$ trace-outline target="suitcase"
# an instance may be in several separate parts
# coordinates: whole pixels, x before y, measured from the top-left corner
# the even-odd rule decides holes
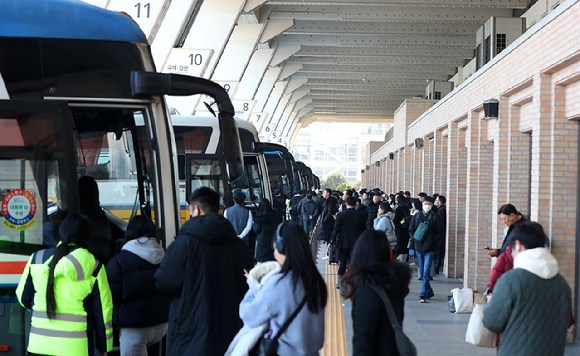
[[[333,246],[328,250],[328,254],[329,260],[328,258],[329,264],[335,263],[338,264],[338,249],[334,246]]]

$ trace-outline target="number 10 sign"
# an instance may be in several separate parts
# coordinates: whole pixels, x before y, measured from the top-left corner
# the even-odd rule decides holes
[[[198,77],[202,77],[210,59],[213,54],[213,50],[209,49],[195,49],[173,48],[162,70],[163,73],[170,73],[183,74]]]

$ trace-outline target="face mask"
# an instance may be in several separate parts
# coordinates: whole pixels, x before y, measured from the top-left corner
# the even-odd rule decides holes
[[[433,203],[437,206],[438,206],[441,204],[438,202]]]
[[[432,207],[431,205],[423,205],[423,210],[425,213],[429,213],[431,211]]]

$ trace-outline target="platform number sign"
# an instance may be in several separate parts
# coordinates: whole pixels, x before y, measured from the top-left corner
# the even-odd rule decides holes
[[[233,106],[234,104],[235,113],[235,117],[243,120],[248,121],[255,105],[256,101],[254,100],[232,100]]]
[[[274,129],[275,124],[273,123],[267,123],[262,126],[262,130],[260,131],[259,138],[261,142],[267,142],[269,139]]]
[[[269,143],[270,142],[281,144],[282,142],[282,131],[272,131],[272,133],[269,139]]]
[[[114,11],[118,11],[126,13],[135,21],[146,35],[147,35],[149,43],[152,43],[156,33],[160,26],[171,3],[171,0],[110,0],[107,9]]]
[[[239,81],[238,81],[237,81],[216,80],[214,82],[222,86],[224,89],[228,94],[230,98],[234,98],[233,97],[238,87],[239,83]]]
[[[268,116],[268,113],[264,112],[252,112],[252,113],[249,118],[249,122],[251,122],[256,128],[258,132],[261,130],[263,124],[266,120]]]
[[[173,48],[162,71],[164,73],[168,73],[183,74],[198,77],[202,77],[208,64],[210,59],[213,54],[213,50],[209,49],[195,49]]]

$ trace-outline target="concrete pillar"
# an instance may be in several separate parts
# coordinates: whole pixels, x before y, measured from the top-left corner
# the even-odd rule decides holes
[[[404,150],[405,156],[405,165],[404,163],[405,173],[403,185],[401,188],[404,191],[412,191],[413,175],[413,171],[414,165],[413,167],[414,152],[413,145],[407,145]]]
[[[413,197],[417,197],[418,194],[422,191],[422,187],[421,182],[422,182],[423,166],[423,149],[417,149],[414,145],[413,149],[414,157],[414,163],[413,171],[414,169],[413,180],[413,189],[411,192]]]
[[[423,161],[422,174],[422,179],[420,192],[424,192],[429,195],[433,195],[433,190],[432,186],[433,182],[433,148],[434,146],[432,140],[429,140],[429,136],[427,136],[423,138],[424,140],[424,144],[422,150],[423,156],[422,163]]]

